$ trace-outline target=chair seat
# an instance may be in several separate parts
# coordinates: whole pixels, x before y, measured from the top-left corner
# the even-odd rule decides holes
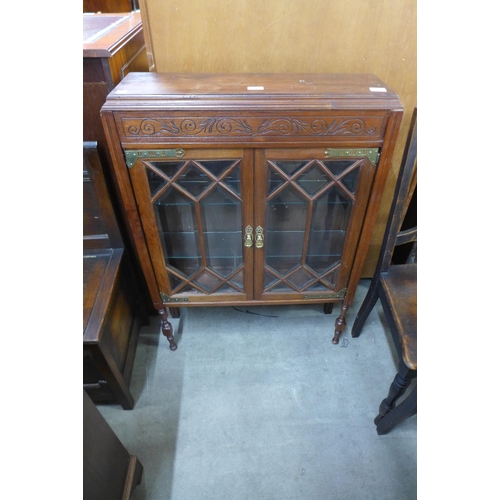
[[[413,370],[417,371],[417,264],[405,264],[403,265],[394,265],[389,268],[389,271],[380,275],[380,283],[384,292],[387,303],[392,312],[394,320],[394,325],[399,337],[402,358],[407,367]]]

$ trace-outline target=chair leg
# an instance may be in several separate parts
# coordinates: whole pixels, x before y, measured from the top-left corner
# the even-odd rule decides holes
[[[378,426],[381,420],[395,408],[397,402],[403,395],[410,384],[411,380],[416,377],[416,371],[409,369],[401,360],[399,364],[399,369],[390,387],[388,395],[381,403],[379,409],[379,415],[374,419],[374,423]]]
[[[378,421],[377,428],[377,434],[382,435],[386,434],[389,432],[398,424],[417,413],[417,387],[415,384],[415,387],[404,401],[400,405],[396,406]]]
[[[360,334],[366,320],[368,316],[372,310],[379,297],[378,292],[378,280],[373,279],[369,289],[365,298],[358,312],[352,327],[351,332],[352,337],[357,338]]]

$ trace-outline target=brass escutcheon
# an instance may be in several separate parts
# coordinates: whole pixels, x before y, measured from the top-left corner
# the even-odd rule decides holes
[[[251,248],[253,244],[253,229],[251,226],[247,226],[245,230],[244,244],[246,248]]]
[[[259,226],[258,226],[255,231],[256,234],[255,239],[255,244],[256,248],[261,248],[265,245],[264,244],[263,228]]]

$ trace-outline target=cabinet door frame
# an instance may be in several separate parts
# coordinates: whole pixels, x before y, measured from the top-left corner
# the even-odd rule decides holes
[[[229,302],[245,302],[253,299],[253,249],[245,247],[242,242],[247,225],[253,226],[253,198],[252,194],[253,176],[253,154],[251,150],[238,148],[198,148],[194,147],[183,148],[184,156],[176,161],[232,160],[241,159],[240,181],[241,191],[241,222],[243,269],[243,292],[225,293],[199,293],[181,292],[172,294],[172,286],[167,269],[158,225],[146,172],[146,163],[162,161],[162,157],[150,158],[138,158],[133,166],[129,169],[130,177],[136,202],[160,294],[164,303],[168,305],[181,305],[210,303],[223,305]],[[171,149],[160,146],[156,149]]]
[[[255,151],[255,225],[264,228],[264,247],[260,249],[255,248],[254,264],[255,268],[254,299],[259,301],[294,302],[312,300],[321,300],[330,301],[335,298],[340,299],[344,297],[362,230],[364,218],[368,205],[373,181],[377,168],[365,156],[353,157],[331,157],[325,158],[325,147],[317,147],[299,148],[288,147],[284,148],[275,148],[259,149]],[[340,263],[334,289],[325,291],[311,291],[295,289],[265,292],[265,278],[266,254],[265,249],[268,182],[269,168],[267,164],[267,160],[325,160],[330,161],[337,159],[347,160],[354,162],[350,169],[359,168],[359,173],[356,183],[355,198],[351,211],[341,254]],[[305,229],[306,236],[300,266],[305,267],[306,250],[309,236],[310,219]],[[308,208],[308,217],[311,217],[312,203]],[[323,194],[329,191],[327,189],[317,191]]]

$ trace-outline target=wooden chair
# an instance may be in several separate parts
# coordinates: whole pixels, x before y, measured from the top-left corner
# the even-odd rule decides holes
[[[367,318],[379,298],[398,353],[398,371],[390,387],[388,397],[381,402],[379,414],[375,419],[378,434],[386,434],[396,425],[417,412],[417,390],[416,386],[417,368],[417,274],[416,251],[417,227],[401,230],[409,204],[416,189],[417,157],[417,113],[415,108],[399,175],[377,266],[368,292],[354,322],[352,329],[352,337],[358,337]],[[394,265],[391,261],[396,246],[409,243],[414,244],[405,264]],[[414,378],[415,382],[411,393],[399,405],[395,405],[403,395]]]

